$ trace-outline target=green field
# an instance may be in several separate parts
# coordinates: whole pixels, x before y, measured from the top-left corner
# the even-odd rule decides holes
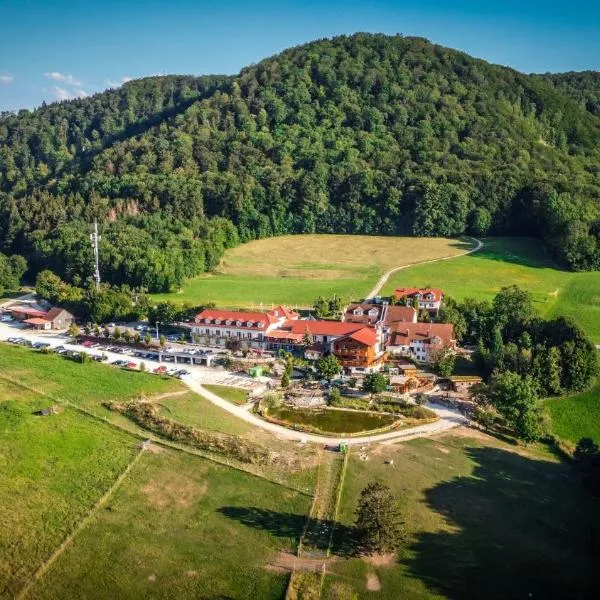
[[[37,416],[32,412],[52,405],[47,399],[0,380],[0,469],[1,473],[0,502],[0,598],[12,597],[22,586],[24,582],[51,553],[125,468],[136,452],[136,441],[129,436],[69,408],[49,417]]]
[[[347,470],[333,549],[338,558],[328,565],[323,597],[350,598],[354,592],[361,598],[409,598],[413,600],[453,599],[470,600],[505,600],[509,598],[542,598],[546,600],[596,598],[599,582],[597,560],[589,550],[588,529],[598,522],[598,513],[592,497],[582,493],[572,467],[549,456],[533,456],[488,438],[477,439],[446,434],[443,438],[414,440],[398,446],[384,446],[368,451],[369,461],[362,461],[353,451]],[[391,487],[399,501],[404,524],[404,537],[397,557],[382,557],[374,561],[348,556],[357,497],[364,486],[374,480],[381,480]]]
[[[155,300],[171,300],[198,304],[212,302],[224,307],[266,308],[282,303],[294,307],[310,307],[317,296],[331,296],[334,292],[346,300],[361,299],[371,290],[381,274],[392,268],[460,253],[471,247],[472,242],[441,239],[321,235],[300,235],[276,237],[252,242],[228,251],[217,272],[200,276],[189,281],[179,293],[153,295]],[[561,270],[550,258],[539,241],[527,238],[487,238],[483,249],[475,253],[433,263],[412,266],[395,273],[384,287],[382,294],[391,294],[396,287],[429,285],[442,288],[448,294],[458,299],[469,297],[490,300],[503,287],[514,283],[531,292],[541,315],[548,317],[563,315],[572,316],[596,342],[600,344],[600,272],[578,273]]]
[[[548,399],[543,403],[550,415],[552,430],[558,437],[575,443],[583,437],[590,437],[600,444],[600,379],[598,379],[595,386],[586,392],[569,396]]]
[[[248,391],[244,389],[222,385],[217,385],[205,384],[204,386],[207,390],[232,403],[236,405],[242,405],[248,402]]]
[[[470,297],[490,300],[504,286],[516,284],[532,293],[536,305],[541,315],[547,317],[566,315],[572,316],[592,338],[596,343],[600,343],[600,272],[576,273],[558,269],[548,256],[540,242],[527,238],[489,238],[484,240],[484,248],[475,253],[445,261],[413,267],[399,272],[392,276],[384,288],[383,294],[391,294],[396,287],[429,285],[442,288],[449,295],[457,299]]]
[[[279,551],[294,551],[311,501],[311,497],[228,468],[212,464],[202,459],[170,451],[164,451],[157,454],[145,454],[122,486],[111,498],[108,508],[97,512],[92,522],[86,527],[35,588],[35,598],[121,598],[184,598],[283,599],[289,575],[268,567]],[[280,535],[244,525],[230,515],[249,512],[299,515],[296,525]]]
[[[369,292],[383,273],[394,267],[459,254],[472,247],[472,241],[437,238],[412,238],[371,236],[325,235],[286,236],[257,240],[227,251],[221,264],[215,273],[199,276],[187,282],[182,290],[176,293],[152,295],[155,300],[170,300],[197,304],[211,302],[223,307],[270,308],[272,304],[284,304],[294,307],[312,306],[314,299],[320,295],[328,297],[335,293],[346,299],[362,298]]]
[[[174,395],[160,400],[161,413],[167,417],[187,425],[194,427],[239,435],[249,434],[255,429],[249,424],[225,411],[205,398],[190,391],[182,395]]]

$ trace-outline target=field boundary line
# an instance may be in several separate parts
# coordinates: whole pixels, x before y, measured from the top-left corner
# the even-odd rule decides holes
[[[311,496],[310,492],[275,479],[270,478],[250,470],[245,469],[239,465],[233,464],[226,459],[220,459],[212,455],[206,454],[199,449],[162,438],[151,432],[146,430],[142,433],[111,421],[104,417],[75,404],[68,400],[57,398],[32,386],[14,380],[0,373],[0,379],[8,382],[14,385],[33,392],[49,399],[62,405],[67,406],[91,418],[99,421],[113,428],[130,435],[142,441],[149,439],[157,445],[204,459],[219,465],[227,467],[298,493],[307,496]]]
[[[470,254],[479,251],[484,247],[484,243],[480,240],[471,236],[465,236],[469,239],[474,240],[476,246],[466,251],[453,255],[424,261],[420,261],[397,267],[391,269],[382,275],[372,290],[366,295],[366,299],[371,299],[377,296],[392,275],[402,270],[416,266],[449,260]]]
[[[79,532],[90,522],[97,510],[104,505],[109,498],[121,484],[138,461],[144,452],[144,448],[142,447],[123,471],[106,491],[94,504],[80,520],[73,529],[62,542],[44,562],[38,568],[15,598],[17,600],[23,600],[32,588],[44,575],[53,564],[62,554],[71,543]]]

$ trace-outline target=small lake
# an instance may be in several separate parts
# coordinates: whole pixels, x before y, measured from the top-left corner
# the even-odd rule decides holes
[[[345,434],[351,434],[369,431],[391,426],[398,418],[392,415],[361,412],[353,410],[334,410],[296,409],[283,406],[269,410],[269,416],[287,423],[291,426],[297,425],[303,428],[309,428],[320,433]]]

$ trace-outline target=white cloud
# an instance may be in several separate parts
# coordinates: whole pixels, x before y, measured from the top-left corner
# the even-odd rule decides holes
[[[106,78],[105,83],[108,87],[115,88],[116,88],[127,82],[131,81],[133,78],[129,76],[124,76],[119,80],[115,80],[107,79]]]
[[[55,81],[68,85],[71,85],[77,87],[82,87],[82,82],[76,79],[70,74],[65,74],[58,72],[45,72],[44,76]]]
[[[58,101],[69,100],[79,97],[86,97],[90,95],[84,90],[79,88],[74,90],[68,90],[62,87],[54,86],[51,91],[52,93]]]
[[[4,74],[0,74],[0,85],[7,85],[13,82],[14,81],[14,77],[11,73],[8,73]]]

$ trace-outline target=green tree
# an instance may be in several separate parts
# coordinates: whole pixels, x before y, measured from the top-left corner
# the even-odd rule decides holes
[[[320,377],[329,381],[330,380],[339,374],[341,366],[338,360],[332,353],[317,360],[315,364],[315,367]]]
[[[77,337],[80,333],[80,328],[74,322],[69,326],[68,331],[68,335],[73,338]]]
[[[355,526],[362,546],[367,553],[382,553],[392,551],[396,549],[400,540],[401,530],[401,517],[395,500],[389,488],[378,482],[374,482],[367,485],[361,492],[356,510],[356,521]]]
[[[527,442],[535,441],[541,434],[541,415],[533,380],[529,377],[522,377],[516,373],[508,371],[494,376],[484,392],[488,401],[506,420],[510,427],[512,427],[517,435]]]
[[[430,353],[431,362],[435,373],[441,377],[449,377],[454,371],[456,359],[455,353],[450,347],[445,347]]]
[[[363,391],[369,393],[374,394],[382,392],[386,390],[389,384],[389,380],[383,373],[378,372],[366,374],[363,381]]]
[[[328,403],[331,405],[335,406],[340,402],[341,398],[341,394],[339,388],[335,386],[333,386],[330,391],[328,397]]]
[[[159,339],[159,343],[161,348],[164,348],[166,344],[167,341],[165,336],[163,335],[161,335]]]

